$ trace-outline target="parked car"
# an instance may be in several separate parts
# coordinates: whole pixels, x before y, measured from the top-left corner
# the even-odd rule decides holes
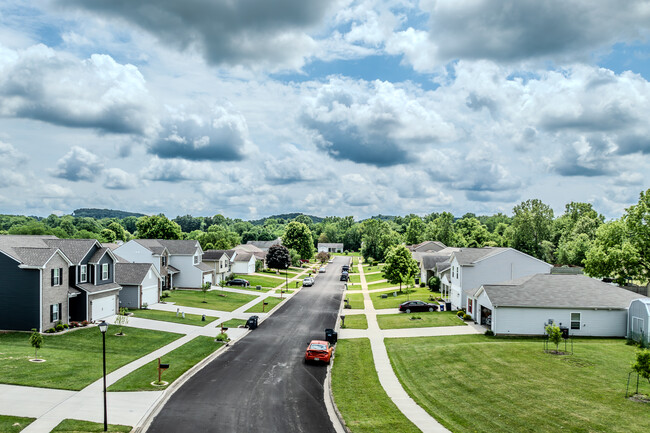
[[[315,282],[314,278],[310,277],[307,277],[303,279],[303,287],[308,287],[313,286],[314,282]]]
[[[325,267],[321,267],[318,272],[320,273],[324,273],[326,272],[326,268]]]
[[[328,260],[328,263],[333,263],[334,259],[332,258]]]
[[[403,303],[399,305],[399,310],[404,312],[409,313],[417,311],[421,312],[428,311],[430,312],[437,311],[439,307],[437,304],[432,304],[428,303],[418,300],[408,301]]]
[[[349,276],[347,272],[342,272],[340,279],[340,281],[347,281],[349,280]]]
[[[226,285],[229,286],[242,286],[246,287],[250,286],[250,284],[248,280],[242,279],[236,278],[238,279],[234,279],[227,281]]]
[[[329,342],[321,340],[312,340],[308,346],[306,350],[305,357],[305,362],[323,362],[329,364],[331,358],[332,352],[332,348]]]
[[[342,272],[349,272],[349,266],[347,265],[343,265],[342,268]]]

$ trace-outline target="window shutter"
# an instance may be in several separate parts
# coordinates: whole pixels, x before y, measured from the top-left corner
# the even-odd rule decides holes
[[[64,284],[63,279],[63,268],[59,268],[59,284],[62,285]]]
[[[51,269],[51,286],[54,286],[54,269]]]
[[[62,318],[62,305],[60,302],[58,305],[58,319],[59,321],[63,321]]]
[[[53,305],[50,305],[50,322],[53,322]]]

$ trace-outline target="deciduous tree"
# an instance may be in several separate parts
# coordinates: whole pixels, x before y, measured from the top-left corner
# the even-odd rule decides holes
[[[291,259],[289,251],[284,245],[272,245],[269,249],[266,255],[266,264],[268,268],[283,269],[287,269],[291,263]]]
[[[382,272],[384,277],[392,284],[400,284],[400,293],[402,290],[402,284],[407,283],[413,279],[413,277],[419,273],[419,268],[416,260],[413,259],[410,251],[404,245],[398,245],[389,249],[388,253],[386,254],[385,265]]]
[[[282,239],[282,244],[288,248],[296,250],[302,259],[307,260],[312,258],[314,249],[312,237],[312,234],[309,228],[303,223],[293,221],[286,225],[285,233]]]
[[[140,217],[136,224],[138,237],[142,239],[167,239],[169,240],[182,239],[181,230],[180,226],[176,223],[167,219],[163,214],[157,215]]]

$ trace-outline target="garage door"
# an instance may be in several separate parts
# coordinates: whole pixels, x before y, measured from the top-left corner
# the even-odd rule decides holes
[[[144,304],[145,302],[148,306],[152,306],[151,305],[159,302],[158,297],[158,287],[156,286],[152,286],[150,287],[146,287],[142,289],[142,303]]]
[[[206,273],[208,274],[203,274],[203,283],[209,282],[211,284],[213,283],[212,278],[212,274],[210,273]]]
[[[92,303],[92,314],[91,319],[95,321],[101,319],[114,315],[115,315],[116,295],[111,295],[113,296],[109,296],[93,300]]]

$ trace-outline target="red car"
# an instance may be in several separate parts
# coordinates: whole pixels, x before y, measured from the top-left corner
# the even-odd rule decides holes
[[[314,361],[318,362],[322,361],[329,365],[332,353],[332,348],[329,343],[329,342],[321,340],[312,340],[308,346],[306,350],[305,357],[305,362]]]

